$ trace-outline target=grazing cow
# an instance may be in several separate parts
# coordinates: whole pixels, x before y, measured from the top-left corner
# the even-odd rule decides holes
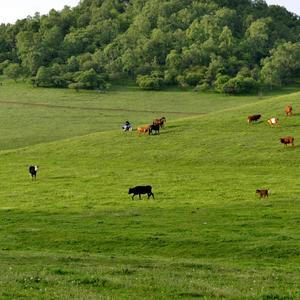
[[[162,128],[164,125],[165,122],[166,124],[166,118],[165,117],[161,117],[163,118],[153,120],[153,125],[158,125]]]
[[[280,142],[286,146],[289,144],[291,144],[291,146],[294,146],[294,137],[290,136],[285,137],[281,138],[280,137]]]
[[[286,116],[292,116],[292,106],[288,105],[285,107],[285,110]]]
[[[146,126],[140,127],[137,128],[137,132],[139,135],[143,133],[143,134],[150,133],[150,125]]]
[[[279,126],[279,119],[275,117],[268,119],[267,123],[271,126],[272,126],[272,127],[276,125]]]
[[[253,121],[258,121],[261,117],[261,115],[259,114],[255,115],[251,115],[247,117],[247,118],[248,123],[255,122]]]
[[[139,199],[141,199],[141,194],[147,194],[149,199],[151,195],[154,200],[154,194],[152,192],[152,187],[149,185],[145,186],[137,186],[133,188],[129,188],[128,194],[133,194],[132,199],[132,201],[135,195],[139,195]]]
[[[38,170],[38,166],[34,165],[31,165],[29,168],[29,172],[32,178],[33,179],[31,180],[36,179],[37,172]]]
[[[268,196],[268,189],[260,189],[262,190],[257,189],[256,191],[256,195],[257,193],[260,197],[261,198],[269,197]]]
[[[153,130],[156,134],[159,134],[160,126],[160,125],[152,123],[154,124],[150,125],[149,136],[151,132],[152,134]]]

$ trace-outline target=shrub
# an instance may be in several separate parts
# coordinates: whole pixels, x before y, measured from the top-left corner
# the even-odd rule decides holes
[[[6,60],[0,63],[0,74],[2,75],[5,68],[7,68],[10,63],[10,61],[8,60]]]
[[[195,86],[205,78],[205,74],[206,70],[205,68],[191,68],[193,69],[186,70],[184,74],[184,79],[185,83],[186,83],[191,86]]]
[[[194,90],[194,91],[198,92],[199,91],[208,91],[210,89],[210,85],[206,82],[205,82],[201,84],[196,86]]]
[[[250,77],[237,76],[234,78],[232,78],[226,82],[223,86],[222,91],[226,93],[233,94],[240,94],[245,93],[252,92],[258,89],[259,84],[256,80]]]
[[[215,82],[214,83],[214,84],[216,91],[220,92],[224,92],[224,86],[230,79],[231,78],[227,75],[218,74]]]
[[[21,77],[23,73],[23,69],[22,68],[19,64],[13,63],[12,63],[8,65],[7,66],[3,71],[4,75],[11,79],[17,80],[17,78]]]
[[[68,86],[69,82],[66,77],[64,72],[65,70],[63,66],[58,64],[54,64],[54,65],[50,67],[46,67],[42,66],[39,68],[35,77],[33,80],[33,84],[34,84],[39,87],[55,87],[64,88]]]
[[[137,77],[137,81],[136,81],[140,88],[147,90],[159,90],[162,88],[163,84],[163,79],[158,72],[152,72],[151,75],[138,75]]]
[[[80,89],[98,89],[103,90],[108,89],[108,85],[106,81],[106,76],[102,74],[102,75],[97,74],[95,70],[91,69],[87,71],[77,72],[76,78],[75,78],[73,83],[69,84],[69,88],[73,88],[77,90]]]

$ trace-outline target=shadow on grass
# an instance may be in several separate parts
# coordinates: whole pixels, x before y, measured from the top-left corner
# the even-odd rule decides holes
[[[175,128],[182,127],[182,125],[168,125],[168,128]],[[165,130],[164,128],[163,130]]]
[[[173,131],[161,131],[158,133],[148,135],[151,136],[159,136],[169,134]]]
[[[192,298],[201,298],[205,297],[205,295],[195,292],[184,292],[177,294],[181,297],[187,298],[185,297]]]
[[[258,125],[264,123],[264,120],[260,120],[260,121],[253,122],[246,124],[249,126],[253,126]]]
[[[68,175],[64,176],[50,176],[49,179],[52,180],[58,180],[69,179],[73,179],[77,178],[76,176],[72,175]]]
[[[292,116],[287,116],[285,115],[286,118],[290,118],[300,116],[300,113],[298,112],[295,113],[293,112]]]
[[[282,150],[281,148],[280,151],[294,151],[296,148],[296,151],[299,147],[300,149],[300,146],[299,145],[296,145],[292,146],[282,146]]]
[[[300,127],[300,124],[293,124],[289,125],[285,125],[282,127],[289,128],[295,128],[293,127],[297,128],[295,127]]]

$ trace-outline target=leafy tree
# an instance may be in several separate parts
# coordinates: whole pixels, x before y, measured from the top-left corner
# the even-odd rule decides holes
[[[247,93],[255,91],[257,91],[259,85],[257,81],[250,77],[244,77],[239,75],[234,78],[229,79],[221,88],[221,89],[224,93],[233,94],[238,94]]]
[[[246,56],[250,60],[254,60],[255,62],[259,62],[261,58],[267,55],[270,36],[269,24],[272,22],[271,18],[264,18],[253,21],[245,33],[246,38],[245,39],[244,44]]]
[[[67,70],[70,72],[75,72],[79,71],[79,63],[76,57],[74,56],[70,56],[72,57],[68,58],[67,63]]]
[[[214,84],[215,88],[218,92],[224,92],[224,85],[227,84],[230,79],[231,79],[230,76],[226,75],[218,74],[216,80]]]
[[[300,74],[300,43],[292,43],[288,42],[281,45],[271,51],[271,56],[266,58],[262,62],[263,67],[261,71],[261,77],[263,82],[270,86],[279,85],[290,82],[294,78]]]
[[[230,27],[225,26],[219,36],[219,46],[220,52],[223,56],[227,57],[231,55],[233,51],[234,40],[232,32],[229,28]]]
[[[82,88],[90,88],[100,86],[125,78],[137,80],[142,86],[153,88],[161,87],[162,83],[175,84],[182,86],[210,86],[220,90],[228,83],[227,88],[237,92],[244,91],[244,86],[256,83],[260,77],[264,84],[271,85],[286,84],[299,74],[297,47],[300,31],[300,18],[279,6],[268,6],[264,0],[132,0],[82,0],[75,8],[65,7],[60,11],[52,10],[46,15],[35,15],[19,21],[12,25],[0,25],[0,74],[7,66],[5,60],[12,64],[19,64],[23,69],[25,75],[33,79],[37,84],[52,87],[74,86]]]
[[[217,57],[213,57],[207,69],[205,76],[205,82],[206,82],[211,85],[212,85],[218,75],[223,73],[225,69],[224,62],[222,58],[223,57],[218,56]]]
[[[0,63],[0,74],[3,74],[3,70],[8,67],[11,62],[8,60],[4,60],[4,61]]]
[[[14,63],[11,63],[5,68],[3,72],[6,77],[16,80],[15,81],[17,81],[17,79],[23,75],[23,71],[22,67],[18,64]]]
[[[161,75],[157,72],[153,72],[152,74],[148,75],[138,75],[137,79],[137,83],[139,86],[141,88],[145,90],[160,90],[162,87],[163,83],[163,79]]]
[[[43,66],[39,68],[35,78],[35,82],[36,86],[41,87],[50,87],[54,86],[52,81],[52,77],[49,69]]]
[[[102,89],[107,89],[108,87],[107,83],[104,77],[99,75],[92,69],[89,70],[80,72],[79,72],[76,78],[75,77],[75,82],[70,84],[69,87],[71,88],[75,88],[76,90],[81,89],[99,89],[104,90]]]
[[[191,86],[195,86],[200,82],[204,82],[205,77],[207,70],[207,68],[203,67],[194,67],[190,69],[184,71],[184,77],[183,79],[186,84]]]

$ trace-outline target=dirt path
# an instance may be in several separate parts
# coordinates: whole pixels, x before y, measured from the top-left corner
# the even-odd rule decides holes
[[[81,107],[73,106],[61,105],[57,105],[38,103],[23,102],[9,101],[0,101],[0,105],[3,104],[10,104],[17,105],[30,106],[41,107],[50,108],[67,109],[97,111],[106,111],[123,112],[127,112],[148,113],[166,114],[185,115],[202,115],[206,113],[190,112],[180,112],[170,111],[148,110],[140,110],[130,109],[114,108],[110,108],[88,107]]]

